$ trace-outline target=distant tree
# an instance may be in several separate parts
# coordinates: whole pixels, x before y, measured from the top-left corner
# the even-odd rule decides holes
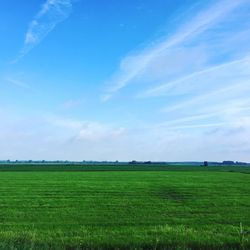
[[[234,161],[223,161],[222,164],[225,165],[234,165],[235,164]]]
[[[247,163],[245,162],[239,162],[237,160],[235,164],[238,165],[247,165]]]
[[[138,162],[134,160],[132,160],[132,161],[128,163],[132,164],[136,164]]]

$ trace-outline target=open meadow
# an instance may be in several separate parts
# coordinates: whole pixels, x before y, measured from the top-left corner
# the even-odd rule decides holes
[[[153,166],[115,166],[21,165],[0,165],[0,249],[250,249],[250,167],[225,167]]]

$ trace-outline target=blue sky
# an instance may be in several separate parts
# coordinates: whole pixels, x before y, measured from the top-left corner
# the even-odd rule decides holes
[[[229,160],[250,161],[250,11],[250,2],[246,0],[208,0],[204,1],[188,0],[135,0],[122,1],[110,0],[106,1],[94,0],[44,0],[26,1],[11,0],[0,2],[0,159],[93,160],[157,160],[175,161],[208,160],[214,161]]]

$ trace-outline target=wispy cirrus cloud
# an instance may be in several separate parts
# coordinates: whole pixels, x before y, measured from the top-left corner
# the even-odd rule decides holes
[[[144,109],[150,107],[147,114],[149,117],[152,110],[148,103],[152,104],[155,108],[154,113],[155,121],[145,126],[146,133],[151,134],[155,141],[161,141],[159,148],[165,148],[166,152],[169,144],[172,148],[184,149],[180,153],[196,154],[195,150],[204,156],[209,152],[220,157],[220,147],[225,155],[231,153],[237,155],[234,144],[240,146],[243,138],[248,148],[250,145],[248,137],[250,129],[249,123],[250,111],[250,104],[248,94],[250,90],[250,22],[249,18],[250,8],[250,1],[243,0],[237,1],[221,0],[219,1],[209,1],[210,5],[203,4],[203,9],[198,11],[193,9],[187,16],[186,21],[180,23],[173,33],[160,41],[153,41],[154,45],[124,57],[118,70],[110,81],[110,86],[103,97],[104,102],[124,88],[128,88],[121,93],[134,97],[133,100],[138,106],[142,105]],[[242,128],[241,135],[232,133],[226,137],[224,131],[234,131]],[[219,136],[208,134],[214,130],[222,131]],[[212,146],[217,143],[221,145],[217,147]],[[204,140],[208,146],[204,147]],[[174,138],[172,140],[166,139],[170,137]],[[214,148],[210,151],[209,147]]]
[[[17,59],[12,62],[16,62],[24,56],[44,39],[58,24],[68,18],[71,12],[72,8],[72,0],[47,0],[41,7],[40,11],[36,14],[34,18],[29,24],[28,29],[26,33],[23,47],[21,50]]]
[[[84,99],[68,99],[70,100],[66,100],[61,106],[64,110],[71,110],[75,108],[77,108],[83,104],[84,103]]]
[[[117,92],[132,82],[140,81],[142,77],[144,81],[146,76],[149,72],[154,75],[154,65],[158,65],[158,69],[165,65],[164,72],[160,72],[157,68],[156,78],[160,78],[162,74],[167,71],[169,66],[174,63],[175,57],[179,50],[186,46],[188,42],[192,41],[202,36],[206,32],[208,32],[222,21],[226,19],[229,14],[230,14],[238,8],[244,5],[248,1],[244,0],[235,1],[225,0],[216,1],[208,8],[199,12],[192,18],[182,24],[172,35],[162,39],[160,42],[154,41],[155,46],[150,46],[141,51],[128,56],[121,61],[120,67],[109,82],[109,86],[106,91],[102,96],[102,100],[106,101],[112,97]],[[184,69],[192,70],[191,64],[188,65],[185,61]],[[181,67],[182,63],[182,59],[180,57],[179,64],[175,67]],[[198,59],[200,55],[197,55],[192,64]],[[192,53],[186,55],[192,59]],[[170,63],[166,63],[166,57],[169,62],[171,57],[172,58]],[[192,47],[189,45],[189,52]],[[186,50],[181,52],[183,55]],[[178,70],[174,73],[179,73]],[[201,62],[202,65],[205,62]],[[158,64],[164,64],[159,66]]]
[[[217,88],[221,85],[223,86],[226,80],[228,85],[231,83],[236,83],[240,80],[248,78],[250,75],[250,57],[247,56],[240,59],[235,60],[216,65],[213,65],[202,70],[193,72],[189,74],[171,81],[164,83],[140,93],[138,97],[153,97],[177,94],[184,94],[188,92],[197,92],[198,89],[202,89],[203,92],[208,91],[209,88]]]
[[[13,78],[7,77],[3,79],[5,80],[5,81],[11,84],[24,89],[29,89],[29,85],[24,82]]]

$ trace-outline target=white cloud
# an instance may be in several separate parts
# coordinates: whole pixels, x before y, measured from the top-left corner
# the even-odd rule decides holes
[[[66,110],[70,110],[78,107],[82,105],[81,104],[85,101],[82,99],[70,99],[66,101],[62,104],[62,108]]]
[[[209,67],[174,80],[158,86],[148,90],[138,96],[141,97],[153,97],[169,95],[178,94],[184,94],[192,92],[196,94],[199,89],[203,92],[208,91],[208,88],[217,88],[221,85],[225,85],[226,80],[228,86],[231,83],[236,84],[243,79],[250,77],[250,57],[244,57],[244,58],[224,63],[214,66]]]
[[[96,141],[96,142],[104,140],[111,140],[123,135],[125,132],[125,128],[102,123],[93,121],[84,121],[73,119],[62,118],[55,116],[50,116],[46,118],[46,119],[49,124],[56,127],[61,128],[68,131],[70,134],[70,140],[75,141],[79,141],[83,140],[90,141]]]
[[[223,160],[228,159],[245,161],[249,161],[250,143],[250,116],[245,116],[231,124],[206,124],[204,128],[206,133],[198,128],[198,124],[187,127],[182,126],[181,121],[170,124],[153,124],[151,127],[135,129],[127,129],[123,127],[94,121],[83,121],[50,115],[26,116],[11,118],[9,111],[8,114],[1,113],[0,132],[0,159],[16,159],[79,160],[157,160],[175,161],[198,160]]]
[[[145,74],[145,71],[148,71],[152,74],[150,70],[156,61],[162,60],[162,55],[168,56],[168,60],[172,61],[174,57],[170,53],[174,50],[180,48],[188,41],[192,40],[219,23],[227,17],[227,15],[231,13],[243,4],[248,2],[245,0],[234,1],[226,0],[222,0],[217,2],[206,10],[202,11],[195,16],[190,20],[182,25],[172,36],[163,39],[159,42],[153,42],[157,44],[156,45],[149,47],[142,51],[131,55],[126,57],[121,61],[120,68],[114,75],[109,84],[111,86],[107,89],[104,100],[105,101],[112,97],[112,95],[129,84]],[[185,53],[182,50],[181,54]],[[164,70],[168,69],[166,66]],[[201,62],[201,64],[205,62]]]
[[[20,87],[20,88],[29,89],[29,85],[28,85],[22,81],[18,80],[8,77],[7,76],[4,80],[9,83],[14,85]]]
[[[12,62],[16,62],[20,59],[25,55],[45,38],[58,24],[68,18],[71,12],[72,8],[72,0],[47,0],[42,6],[40,10],[33,19],[30,23],[27,31],[25,37],[24,45],[17,59]]]
[[[111,140],[118,137],[122,136],[125,132],[125,129],[121,127],[119,128],[114,128],[101,124],[97,123],[93,123],[85,122],[81,128],[78,134],[75,138],[77,140],[88,140],[92,141],[107,140]]]
[[[247,94],[250,89],[250,84],[248,80],[244,82],[240,82],[227,87],[222,87],[212,91],[198,95],[183,101],[179,101],[177,104],[171,105],[167,105],[163,110],[163,112],[176,112],[176,110],[183,110],[189,112],[198,112],[202,108],[213,112],[218,110],[224,111],[225,106],[231,103],[237,103],[243,100],[248,100]],[[192,107],[197,107],[193,110]]]
[[[103,101],[107,101],[117,92],[131,83],[143,83],[144,89],[135,87],[135,92],[140,94],[130,102],[130,98],[118,100],[117,110],[122,109],[121,116],[114,113],[104,118],[114,121],[109,123],[98,121],[99,116],[91,121],[50,115],[32,115],[25,117],[12,119],[1,113],[0,130],[0,158],[36,159],[101,160],[165,160],[169,161],[196,160],[224,160],[228,159],[246,161],[250,161],[250,103],[249,99],[250,85],[250,66],[249,57],[250,23],[247,10],[238,8],[249,2],[245,0],[234,1],[228,0],[210,1],[215,4],[193,16],[168,37],[164,37],[161,41],[153,41],[153,45],[137,53],[132,53],[123,59],[119,69],[114,75],[110,83],[110,87],[102,96]],[[26,35],[23,55],[39,43],[55,26],[69,15],[71,8],[71,1],[50,0],[45,3],[30,25]],[[80,104],[76,100],[69,100],[63,104],[67,110]],[[91,116],[102,111],[106,114],[110,106],[105,104],[97,112],[94,107]],[[21,86],[23,82],[7,79],[10,83]],[[131,120],[126,121],[126,112],[131,114]],[[127,126],[131,128],[124,126],[122,119]],[[77,115],[84,117],[83,113]]]

